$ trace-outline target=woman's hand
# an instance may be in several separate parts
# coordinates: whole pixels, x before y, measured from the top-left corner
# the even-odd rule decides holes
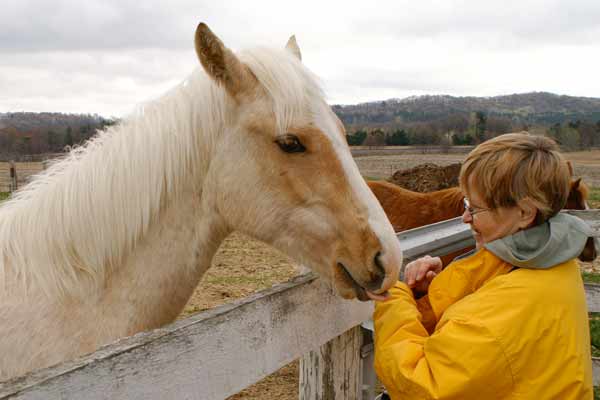
[[[413,291],[415,295],[424,295],[428,290],[430,283],[437,274],[441,272],[443,266],[440,257],[425,256],[409,263],[406,265],[404,275],[404,281]]]

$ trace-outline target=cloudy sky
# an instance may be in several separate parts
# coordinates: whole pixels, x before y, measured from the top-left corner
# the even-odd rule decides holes
[[[189,75],[198,65],[193,46],[193,35],[198,22],[205,21],[227,46],[235,50],[259,45],[283,46],[291,34],[296,34],[306,65],[320,76],[331,104],[346,104],[426,94],[438,94],[488,96],[535,91],[545,91],[570,95],[600,97],[600,0],[506,0],[502,1],[470,0],[319,1],[136,0],[0,0],[0,111],[48,111],[99,114],[105,116],[125,116],[138,103],[157,97]]]

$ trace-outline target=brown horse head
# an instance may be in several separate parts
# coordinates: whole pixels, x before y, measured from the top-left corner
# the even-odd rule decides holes
[[[583,210],[588,208],[586,201],[589,195],[589,189],[587,185],[583,182],[581,178],[571,181],[569,194],[567,200],[566,204],[564,208],[566,209]]]
[[[589,195],[589,189],[585,183],[579,178],[572,181],[569,194],[565,208],[566,209],[581,210],[590,209],[586,201]],[[598,255],[595,247],[594,238],[589,237],[582,252],[578,258],[582,261],[593,261]]]

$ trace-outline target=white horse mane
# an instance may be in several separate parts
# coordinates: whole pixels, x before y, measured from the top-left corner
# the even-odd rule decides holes
[[[110,127],[82,146],[74,149],[64,158],[54,163],[0,207],[0,291],[36,285],[47,294],[65,295],[83,287],[81,279],[101,285],[113,269],[118,266],[157,219],[161,208],[176,197],[193,179],[200,189],[210,158],[210,151],[226,125],[226,110],[233,101],[200,68],[185,81],[157,100],[143,104],[136,113],[116,126]],[[274,113],[280,129],[284,129],[315,96],[323,97],[318,80],[288,52],[259,48],[239,54],[240,59],[247,64],[273,100]]]

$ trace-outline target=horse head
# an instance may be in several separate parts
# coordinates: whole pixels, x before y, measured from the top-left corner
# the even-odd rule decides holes
[[[587,199],[589,195],[589,189],[585,183],[579,178],[571,181],[569,195],[565,207],[566,209],[581,210],[590,209],[587,203]],[[582,252],[578,258],[582,261],[592,261],[598,256],[594,238],[589,237]],[[572,171],[572,169],[569,162],[570,171]]]
[[[197,27],[195,39],[196,52],[204,69],[216,84],[224,89],[228,112],[227,121],[215,147],[202,192],[202,205],[223,220],[229,228],[246,233],[273,246],[332,281],[341,297],[367,300],[366,291],[382,294],[396,282],[402,257],[397,239],[381,207],[361,176],[347,145],[343,125],[327,104],[316,78],[301,62],[301,53],[294,37],[290,38],[286,47],[279,50],[261,49],[236,54],[225,46],[204,23]]]

